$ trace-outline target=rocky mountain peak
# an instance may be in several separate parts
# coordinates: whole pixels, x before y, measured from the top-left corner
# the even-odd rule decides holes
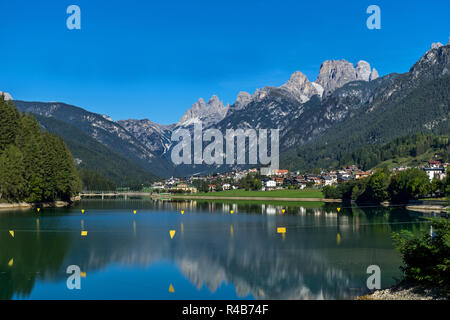
[[[252,101],[258,101],[264,99],[265,96],[266,98],[268,91],[269,93],[270,89],[269,87],[265,87],[261,89],[256,89],[254,93],[253,93],[251,97]]]
[[[224,106],[222,101],[214,94],[208,101],[206,104],[202,97],[195,103],[186,112],[180,120],[178,124],[181,126],[186,126],[191,124],[197,122],[201,121],[207,125],[211,124],[216,123],[221,120],[225,117],[229,108],[228,106]]]
[[[431,49],[435,49],[443,46],[443,44],[439,42],[435,42],[437,43],[432,43],[431,48]]]
[[[12,100],[14,99],[12,97],[9,93],[0,91],[0,96],[3,95],[5,100],[5,101]]]
[[[414,79],[425,78],[429,77],[433,75],[437,75],[442,76],[450,74],[450,44],[440,46],[435,44],[433,49],[428,50],[413,66],[410,71]]]
[[[358,80],[369,81],[371,73],[371,68],[369,63],[365,61],[362,60],[357,63],[355,68],[356,76],[356,80]]]
[[[379,78],[379,76],[378,72],[374,67],[370,75],[369,81],[375,80],[375,79]]]
[[[216,95],[213,95],[208,101],[206,105],[209,108],[219,108],[223,107],[223,104]]]
[[[245,108],[251,101],[251,95],[247,92],[242,92],[239,92],[238,96],[234,105],[234,108],[238,110],[241,109]]]
[[[281,86],[281,88],[286,90],[293,94],[297,99],[303,103],[307,101],[314,95],[318,95],[321,97],[323,92],[323,88],[318,84],[314,84],[308,80],[308,79],[301,71],[295,71],[291,76],[288,82]]]
[[[315,82],[324,88],[324,96],[327,96],[336,89],[341,87],[349,82],[358,80],[367,81],[373,80],[378,77],[378,73],[375,69],[373,70],[368,62],[362,60],[357,63],[355,68],[352,63],[351,63],[344,59],[340,60],[328,60],[323,63],[320,68],[319,75]]]

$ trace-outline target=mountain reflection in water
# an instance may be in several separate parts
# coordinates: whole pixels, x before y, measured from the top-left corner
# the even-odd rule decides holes
[[[366,291],[367,267],[374,264],[380,266],[382,274],[382,287],[394,284],[394,277],[399,277],[400,256],[392,246],[391,233],[403,229],[415,231],[426,226],[421,219],[400,208],[343,208],[339,214],[335,205],[312,204],[292,204],[281,206],[274,204],[181,201],[175,202],[135,199],[126,201],[118,200],[87,200],[70,209],[46,209],[37,214],[31,211],[16,211],[0,212],[0,299],[33,298],[66,299],[106,299],[110,298],[165,299],[214,298],[223,299],[244,298],[267,299],[351,299]],[[73,297],[66,286],[68,265],[78,265],[89,277],[96,277],[96,291],[86,285]],[[175,284],[175,293],[168,295],[150,284],[167,281],[167,289],[179,273],[188,281]],[[128,284],[129,270],[145,276],[145,281]],[[277,233],[277,227],[287,227],[285,236]],[[80,232],[83,228],[88,231],[88,237],[81,237]],[[176,230],[175,238],[170,239],[169,230]],[[231,286],[235,295],[222,288]],[[10,237],[9,230],[15,230],[15,238]]]

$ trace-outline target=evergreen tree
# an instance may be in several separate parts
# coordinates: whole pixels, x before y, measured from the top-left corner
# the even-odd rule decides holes
[[[13,145],[8,145],[0,157],[0,199],[5,199],[11,201],[19,201],[23,199],[26,191],[26,181],[24,176],[25,172],[22,153],[18,148]]]
[[[81,183],[72,155],[62,139],[47,132],[42,132],[37,120],[32,115],[19,114],[12,102],[7,102],[0,96],[0,199],[10,201],[20,201],[37,202],[61,200],[69,201],[72,196],[81,190]]]
[[[14,143],[16,136],[19,130],[20,117],[18,111],[10,101],[6,102],[3,95],[0,95],[0,154],[5,150],[8,145]]]

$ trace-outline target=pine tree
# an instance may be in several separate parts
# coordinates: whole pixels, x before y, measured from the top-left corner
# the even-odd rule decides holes
[[[24,199],[26,187],[26,181],[24,177],[25,171],[23,161],[23,156],[20,150],[13,145],[8,145],[0,157],[0,199],[5,199],[17,202],[21,201]]]
[[[14,142],[20,126],[20,119],[18,111],[10,101],[6,102],[3,95],[0,95],[0,155],[6,148],[6,147]]]
[[[68,202],[73,195],[81,190],[81,182],[71,153],[61,138],[46,132],[42,132],[38,122],[32,115],[19,114],[12,102],[7,102],[0,96],[0,199],[11,201],[50,202],[60,199]]]

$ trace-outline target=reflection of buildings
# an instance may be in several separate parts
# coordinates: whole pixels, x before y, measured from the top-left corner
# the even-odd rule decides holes
[[[391,251],[388,229],[386,237],[382,238],[379,232],[364,240],[361,234],[351,246],[347,243],[353,236],[352,220],[347,216],[337,216],[335,212],[327,212],[322,209],[297,207],[288,209],[291,215],[260,215],[269,209],[279,210],[281,206],[243,205],[227,203],[186,201],[176,202],[159,202],[153,204],[148,215],[142,208],[138,215],[125,215],[109,220],[85,217],[85,227],[94,230],[109,230],[100,232],[90,232],[87,240],[81,241],[76,233],[58,233],[60,246],[50,245],[55,236],[43,231],[49,228],[49,220],[40,220],[40,240],[36,240],[36,234],[29,233],[30,238],[19,246],[26,248],[29,241],[34,243],[34,251],[39,252],[36,248],[45,249],[48,257],[38,269],[44,279],[65,280],[65,266],[76,263],[87,273],[108,268],[112,264],[147,266],[160,261],[169,261],[175,264],[196,288],[207,287],[213,293],[224,283],[232,283],[239,296],[252,296],[262,299],[318,299],[351,298],[355,293],[349,288],[365,284],[365,270],[359,270],[359,266],[372,262],[369,256],[372,240],[379,246],[380,240],[385,238],[386,253]],[[281,241],[275,232],[278,221],[284,221],[288,227],[285,241]],[[59,217],[58,221],[65,224],[68,229],[80,230],[79,220]],[[183,232],[178,228],[183,236],[170,240],[167,234],[168,227],[182,226]],[[233,209],[241,213],[232,217],[228,215],[204,215],[204,211],[219,212],[228,212]],[[0,262],[6,264],[11,255],[2,258],[4,242],[0,242]],[[336,242],[336,230],[343,236],[338,250]],[[178,212],[186,209],[186,213],[183,217]],[[36,266],[29,263],[30,271]],[[253,216],[244,212],[256,212]],[[367,244],[359,246],[361,240]],[[356,257],[357,263],[351,262]]]

